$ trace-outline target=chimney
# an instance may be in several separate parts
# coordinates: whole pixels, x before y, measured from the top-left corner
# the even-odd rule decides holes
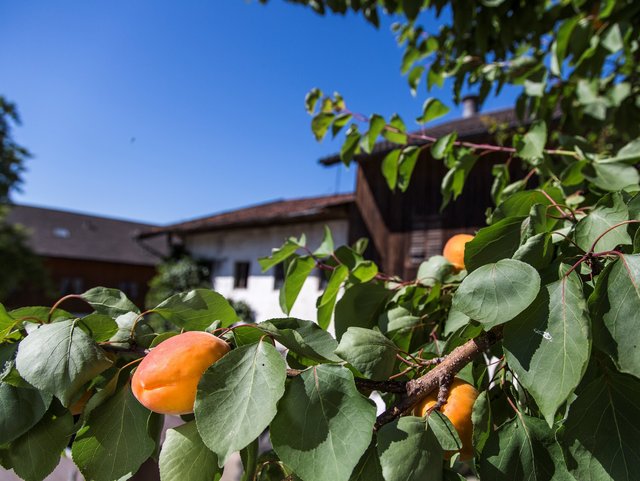
[[[479,97],[476,95],[468,95],[462,98],[462,104],[463,108],[462,117],[465,118],[470,118],[478,113],[478,103]]]

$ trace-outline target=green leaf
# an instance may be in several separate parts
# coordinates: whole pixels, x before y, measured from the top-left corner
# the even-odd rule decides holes
[[[0,342],[3,342],[8,335],[12,332],[19,323],[7,313],[3,305],[0,303]]]
[[[427,89],[430,91],[435,84],[439,87],[442,87],[444,83],[444,79],[445,77],[443,73],[435,69],[435,65],[428,70],[427,77]]]
[[[481,391],[473,405],[472,413],[473,435],[473,442],[474,450],[478,453],[482,453],[485,444],[493,430],[491,411],[491,405],[489,401],[488,390]]]
[[[558,223],[558,219],[554,219],[548,215],[550,207],[542,204],[536,204],[531,207],[528,217],[523,220],[521,231],[521,244],[525,244],[531,238],[539,234],[551,234],[551,231],[555,228]]]
[[[554,75],[561,76],[562,70],[562,65],[564,61],[571,36],[573,30],[580,19],[577,15],[564,21],[558,29],[555,40],[552,46],[551,66],[551,70]]]
[[[421,263],[418,269],[416,279],[423,285],[431,287],[438,283],[444,283],[445,278],[453,272],[453,266],[447,259],[440,255],[430,257],[427,261]]]
[[[546,80],[540,81],[538,82],[527,79],[524,82],[524,90],[526,95],[530,97],[543,97],[545,93],[546,84]]]
[[[535,121],[532,125],[529,130],[519,142],[516,142],[517,155],[523,159],[529,161],[535,161],[540,160],[543,156],[544,150],[547,140],[547,129],[545,121]]]
[[[448,418],[440,412],[436,410],[431,412],[426,418],[430,429],[431,429],[438,440],[439,444],[443,450],[457,451],[462,449],[462,442],[456,429]]]
[[[289,263],[284,282],[284,284],[280,290],[280,306],[285,314],[289,314],[307,278],[314,268],[316,263],[313,257],[309,256],[304,256],[295,258]]]
[[[9,455],[14,472],[25,481],[41,481],[53,471],[60,461],[60,455],[69,442],[73,431],[73,418],[68,412],[58,416],[49,411],[34,427],[11,444]]]
[[[431,153],[434,159],[443,159],[450,152],[453,145],[457,138],[457,132],[455,131],[441,137],[432,145],[431,149]]]
[[[311,124],[311,128],[314,135],[317,141],[321,141],[325,136],[335,117],[335,113],[325,112],[321,112],[313,117]]]
[[[162,481],[211,481],[222,472],[218,467],[218,460],[215,454],[209,450],[203,442],[197,430],[195,420],[181,426],[167,430],[166,437],[161,450],[159,462],[160,476]]]
[[[305,237],[303,234],[299,240],[293,237],[288,238],[281,247],[277,249],[273,249],[271,255],[267,257],[262,257],[258,259],[262,272],[265,272],[271,268],[287,259],[297,251],[301,247],[305,246]]]
[[[313,114],[315,110],[316,105],[318,101],[322,96],[323,94],[321,90],[317,88],[312,88],[307,94],[305,98],[305,106],[306,110],[309,114]]]
[[[411,93],[414,97],[417,93],[417,88],[423,75],[425,70],[424,66],[419,65],[412,68],[408,76],[408,81],[411,91]]]
[[[40,421],[50,405],[52,398],[50,394],[31,388],[16,387],[0,381],[0,445],[10,442],[24,434]]]
[[[580,220],[575,228],[575,240],[578,246],[585,251],[588,251],[601,234],[605,234],[606,230],[621,222],[627,221],[629,217],[628,209],[620,193],[612,193],[600,199],[593,210],[585,217]],[[608,232],[599,240],[595,246],[596,251],[613,250],[618,244],[631,244],[631,238],[627,232],[626,225],[621,225]]]
[[[169,298],[156,307],[153,311],[180,328],[187,330],[204,330],[215,321],[221,321],[221,327],[229,327],[239,320],[235,311],[224,297],[216,292],[206,289],[195,289],[188,292],[177,294]]]
[[[433,431],[423,419],[412,416],[405,416],[383,426],[378,433],[378,452],[385,481],[418,481],[422,480],[437,481],[442,480],[442,450]]]
[[[257,324],[258,328],[270,335],[278,342],[297,354],[317,362],[339,362],[341,359],[336,356],[335,351],[338,345],[336,340],[327,332],[314,323],[309,321],[292,318],[285,318],[281,319],[273,319]]]
[[[114,335],[108,340],[111,346],[123,348],[129,348],[134,344],[145,347],[149,347],[155,338],[155,334],[150,326],[134,312],[130,312],[125,314],[120,315],[115,319],[118,329]]]
[[[403,145],[407,143],[406,127],[403,121],[397,114],[393,114],[388,125],[393,128],[392,130],[388,129],[383,130],[382,134],[384,138],[390,142]]]
[[[358,284],[346,289],[343,296],[336,304],[334,321],[336,336],[339,341],[350,326],[369,328],[375,325],[379,311],[387,300],[389,293],[385,287],[379,284],[365,283],[367,284]]]
[[[352,124],[347,131],[345,140],[341,148],[340,157],[343,163],[348,166],[352,160],[354,156],[360,152],[360,147],[359,147],[361,136],[356,125]]]
[[[504,328],[504,348],[508,363],[518,377],[519,381],[534,398],[549,426],[553,426],[556,412],[578,385],[586,369],[590,353],[590,321],[580,281],[575,271],[569,277],[565,277],[542,288],[535,301],[523,312]]]
[[[616,191],[637,186],[640,180],[640,175],[635,167],[621,163],[611,163],[593,162],[593,167],[595,172],[595,176],[590,176],[585,173],[585,177],[592,183],[601,189],[609,191]]]
[[[261,440],[257,438],[243,449],[239,453],[243,468],[243,476],[241,481],[253,481],[257,479],[259,441]]]
[[[147,426],[147,431],[150,437],[154,443],[154,450],[151,457],[156,463],[159,462],[159,458],[161,447],[161,436],[163,435],[163,431],[165,420],[165,415],[153,412],[152,412],[148,419]]]
[[[334,250],[334,243],[332,235],[330,228],[326,224],[323,227],[323,238],[320,245],[313,253],[313,255],[319,257],[323,257],[328,256],[332,254]]]
[[[365,452],[354,469],[348,481],[385,481],[383,477],[379,459],[377,452],[375,440],[373,440]]]
[[[5,364],[7,363],[14,364],[15,354],[20,343],[0,343],[0,381],[5,374]]]
[[[372,114],[369,120],[369,130],[366,137],[365,150],[369,153],[372,151],[379,136],[383,131],[386,125],[385,119],[378,114]]]
[[[558,203],[563,203],[561,190],[557,189],[545,189],[546,195],[540,190],[528,190],[514,193],[505,199],[494,211],[491,216],[491,224],[508,217],[517,217],[529,215],[532,207],[537,204],[541,204],[547,206],[552,204],[548,197],[552,198]]]
[[[321,328],[326,330],[330,323],[334,308],[341,285],[347,278],[349,274],[349,269],[343,264],[336,266],[330,277],[324,292],[318,300],[318,315],[317,313],[318,323]]]
[[[464,259],[465,267],[469,273],[485,265],[491,263],[510,257],[518,250],[520,242],[521,227],[524,217],[510,217],[499,221],[487,227],[480,229],[471,241],[465,244]]]
[[[369,446],[372,435],[376,412],[375,406],[357,391],[351,371],[343,367],[334,365],[321,365],[312,367],[293,379],[287,387],[285,394],[279,404],[278,412],[271,425],[271,439],[274,449],[282,461],[289,466],[305,481],[347,481],[359,460]]]
[[[526,263],[539,270],[549,265],[553,257],[553,245],[551,233],[546,232],[534,235],[525,241],[525,243],[520,246],[513,255],[512,258]]]
[[[351,274],[352,278],[357,279],[359,282],[364,283],[373,280],[378,273],[378,268],[376,264],[372,261],[362,261],[357,264],[357,266],[352,270]]]
[[[336,353],[340,357],[349,363],[358,370],[361,374],[367,378],[377,380],[386,380],[393,374],[396,363],[396,355],[399,351],[395,344],[378,331],[357,327],[350,327],[342,337]]]
[[[640,138],[636,138],[621,148],[613,158],[606,159],[598,161],[601,163],[625,163],[633,166],[640,162]]]
[[[149,347],[150,348],[156,347],[157,345],[166,340],[179,334],[178,332],[169,331],[156,335],[158,336],[155,336],[152,342]]]
[[[401,349],[407,351],[409,350],[412,336],[414,331],[421,331],[425,328],[419,317],[414,315],[404,307],[397,306],[390,309],[384,310],[380,315],[378,319],[378,323],[382,331]]]
[[[97,342],[101,342],[106,341],[113,337],[118,330],[118,325],[112,317],[95,312],[82,318],[78,322],[78,326],[92,338]]]
[[[616,53],[624,49],[624,42],[622,33],[619,24],[614,23],[607,29],[602,38],[601,45],[612,53]]]
[[[598,347],[609,354],[621,371],[640,377],[640,351],[637,339],[637,320],[640,309],[640,254],[620,256],[618,260],[607,268],[598,278],[596,289],[590,299],[590,306],[594,315],[594,339]]]
[[[111,366],[111,362],[93,340],[77,326],[75,321],[68,320],[50,324],[43,325],[31,333],[21,342],[16,359],[16,366],[22,377],[33,386],[56,396],[67,407],[87,382]]]
[[[194,411],[199,432],[205,445],[218,456],[218,462],[221,467],[232,453],[245,447],[260,435],[272,420],[276,413],[276,405],[284,393],[284,385],[286,378],[286,365],[277,350],[269,342],[259,342],[255,344],[240,347],[232,351],[208,368],[199,382]]]
[[[331,125],[332,137],[335,138],[342,129],[346,125],[350,122],[352,118],[352,114],[346,113],[338,114]]]
[[[488,328],[511,320],[529,306],[535,299],[540,289],[540,277],[535,269],[529,265],[522,262],[510,259],[503,259],[494,264],[482,266],[467,276],[460,285],[453,298],[452,308],[483,324]]]
[[[150,457],[155,448],[155,443],[148,433],[147,424],[151,412],[145,408],[136,400],[127,384],[98,409],[91,412],[85,424],[78,433],[72,447],[73,460],[85,478],[92,481],[109,481],[127,479],[137,471],[144,461]]]
[[[107,315],[113,318],[128,312],[140,312],[138,308],[128,299],[124,293],[117,289],[101,287],[95,287],[82,294],[81,297],[93,307],[97,313]]]
[[[421,117],[417,118],[417,123],[423,124],[447,114],[450,109],[439,100],[435,98],[428,98],[423,105],[423,112]]]
[[[384,158],[381,164],[381,170],[384,177],[390,190],[394,190],[397,185],[398,175],[399,161],[401,149],[394,149],[389,152]]]
[[[43,306],[32,306],[28,307],[24,307],[15,309],[9,312],[9,315],[16,320],[20,320],[27,317],[30,322],[36,322],[47,323],[48,321],[51,308]],[[61,320],[73,319],[75,316],[64,310],[56,308],[54,312],[52,313],[50,322],[57,322]]]
[[[543,420],[520,414],[510,421],[504,424],[490,436],[483,449],[479,470],[480,477],[495,481],[510,481],[514,480],[531,481],[549,481],[553,478],[554,470],[554,463],[545,445],[553,441],[553,432],[548,428]]]
[[[411,177],[420,153],[420,148],[415,146],[408,146],[402,150],[398,162],[398,179],[397,184],[401,191],[404,192],[408,189],[410,183]]]
[[[456,200],[462,192],[466,181],[478,158],[479,157],[467,149],[461,149],[455,152],[456,155],[450,154],[447,163],[453,162],[453,165],[443,178],[441,185],[441,191],[443,199],[441,207],[441,211],[446,207],[452,198]]]
[[[450,309],[445,326],[444,331],[444,335],[449,335],[461,328],[465,326],[470,322],[470,318],[461,312],[453,309]]]
[[[605,376],[595,379],[582,391],[571,405],[566,422],[563,440],[566,447],[567,464],[571,473],[577,480],[594,481],[634,481],[640,478],[640,452],[637,447],[640,437],[640,382],[632,377],[608,371]]]
[[[355,269],[360,263],[364,262],[362,255],[351,247],[342,245],[334,252],[335,256],[339,262],[347,267],[351,270]]]

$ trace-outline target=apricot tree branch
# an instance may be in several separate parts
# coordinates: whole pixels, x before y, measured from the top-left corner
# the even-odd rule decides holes
[[[502,152],[512,154],[517,154],[517,149],[513,147],[502,146],[493,144],[468,142],[468,141],[455,140],[452,144],[458,147],[466,147],[475,151],[488,152]],[[406,132],[388,124],[384,126],[384,130],[405,135],[409,139],[413,139],[423,141],[433,145],[439,138],[416,132]],[[561,149],[550,149],[546,148],[542,151],[549,155],[566,156],[579,160],[579,156],[578,152]],[[369,119],[364,115],[344,108],[340,113],[350,114],[358,121],[368,123]]]
[[[88,305],[92,307],[81,295],[77,294],[69,294],[59,299],[51,308],[48,315],[47,319],[47,323],[51,322],[51,319],[56,309],[58,309],[61,304],[67,300],[72,299],[78,299],[84,302]]]
[[[416,379],[411,380],[406,383],[406,395],[396,404],[378,416],[375,427],[376,430],[387,423],[391,422],[410,409],[431,392],[439,387],[441,380],[449,376],[453,376],[478,355],[485,351],[502,338],[502,326],[497,326],[453,350],[440,364],[426,374]]]

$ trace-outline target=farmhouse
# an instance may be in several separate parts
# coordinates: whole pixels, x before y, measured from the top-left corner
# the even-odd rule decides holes
[[[330,228],[336,245],[346,244],[349,239],[349,219],[353,217],[354,203],[352,194],[335,195],[288,200],[280,200],[204,217],[163,227],[151,228],[140,235],[142,241],[153,240],[159,235],[166,235],[171,246],[180,245],[200,261],[205,261],[210,267],[212,288],[227,298],[246,302],[254,312],[257,321],[284,316],[278,304],[279,289],[284,279],[282,265],[263,273],[257,261],[259,257],[270,255],[272,248],[280,246],[287,237],[305,235],[309,246],[321,243],[325,225]],[[291,314],[302,319],[316,320],[316,300],[324,288],[325,276],[321,271],[315,271],[305,283]]]
[[[79,294],[97,285],[121,289],[137,306],[143,306],[149,280],[155,275],[155,267],[167,253],[165,239],[158,238],[142,246],[135,238],[139,233],[155,226],[146,224],[92,215],[25,205],[13,205],[8,216],[8,223],[21,225],[25,228],[29,237],[29,246],[41,257],[52,282],[51,298],[40,292],[22,293],[11,298],[7,304],[11,306],[28,305],[50,305],[53,300],[68,294]],[[76,312],[85,312],[89,307],[80,302],[65,305]]]

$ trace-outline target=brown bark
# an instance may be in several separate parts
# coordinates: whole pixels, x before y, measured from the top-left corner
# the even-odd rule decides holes
[[[375,426],[376,430],[400,416],[409,410],[432,391],[439,387],[441,380],[451,378],[478,355],[490,347],[502,338],[502,326],[498,326],[455,349],[437,366],[426,374],[418,378],[407,382],[406,389],[406,396],[395,405],[389,408],[378,417]]]

